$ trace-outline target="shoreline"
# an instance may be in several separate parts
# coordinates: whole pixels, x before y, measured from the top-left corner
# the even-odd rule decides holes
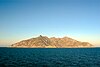
[[[33,48],[39,49],[37,48],[42,49],[61,49],[59,48],[63,49],[64,48],[64,49],[71,48],[80,48],[78,49],[83,48],[100,48],[100,47],[64,47],[55,48],[51,47],[53,48],[49,48],[37,47],[0,47],[1,48],[31,48],[35,49]]]

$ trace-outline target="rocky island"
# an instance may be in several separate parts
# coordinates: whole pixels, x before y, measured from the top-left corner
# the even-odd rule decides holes
[[[39,35],[41,36],[34,38],[32,38],[27,40],[23,40],[14,44],[11,45],[11,47],[15,47],[18,48],[16,47],[27,48],[83,48],[92,47],[93,45],[87,42],[81,42],[68,37],[58,38],[53,37],[49,38],[46,36]]]

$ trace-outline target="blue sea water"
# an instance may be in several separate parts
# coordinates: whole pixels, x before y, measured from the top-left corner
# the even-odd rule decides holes
[[[100,67],[100,48],[0,48],[0,67]]]

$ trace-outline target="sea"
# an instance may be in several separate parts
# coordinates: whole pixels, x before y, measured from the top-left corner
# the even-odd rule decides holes
[[[11,48],[1,47],[0,50],[0,67],[100,67],[100,48]]]

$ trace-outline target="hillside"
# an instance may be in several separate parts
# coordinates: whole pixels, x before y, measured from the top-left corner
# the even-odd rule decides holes
[[[23,40],[14,44],[11,45],[11,47],[21,47],[34,48],[72,48],[85,47],[92,47],[93,45],[87,42],[81,42],[68,37],[58,38],[53,37],[49,38],[46,36],[39,35],[41,36],[34,38],[32,38],[27,40]]]

